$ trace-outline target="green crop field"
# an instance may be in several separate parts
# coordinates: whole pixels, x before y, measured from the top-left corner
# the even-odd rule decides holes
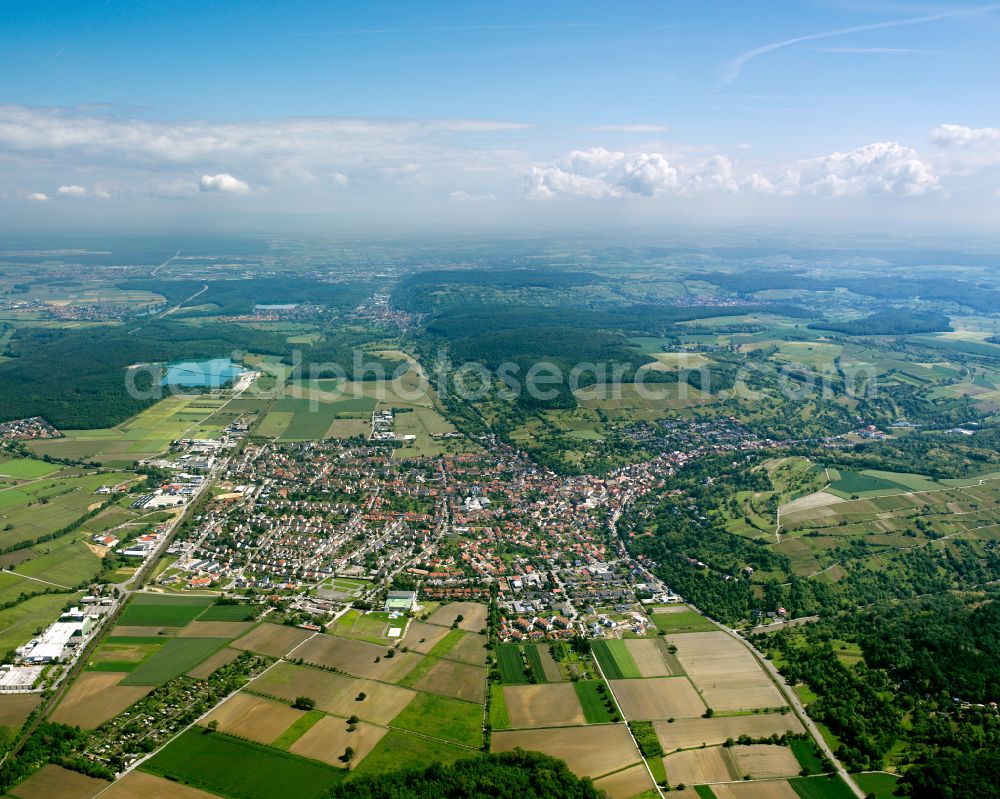
[[[524,670],[520,646],[513,644],[501,644],[497,649],[497,661],[503,683],[508,684],[525,684],[529,682]]]
[[[712,631],[717,629],[713,622],[695,611],[686,609],[682,611],[663,613],[654,613],[651,618],[658,630],[667,633],[699,632]]]
[[[352,773],[359,775],[379,775],[387,772],[412,768],[421,768],[432,762],[450,763],[463,758],[476,756],[476,750],[416,736],[402,731],[390,730],[357,766],[352,769]]]
[[[294,722],[276,739],[270,745],[276,748],[286,750],[307,732],[317,723],[327,716],[322,711],[310,710]]]
[[[853,793],[839,776],[832,775],[828,776],[804,777],[789,780],[790,785],[802,799],[853,799]]]
[[[592,643],[592,650],[600,665],[606,678],[610,680],[640,678],[641,674],[628,651],[623,641],[617,640],[597,640]]]
[[[153,594],[137,594],[122,613],[119,623],[125,626],[152,626],[183,627],[205,612],[206,607],[213,603],[213,597],[169,596],[161,596]]]
[[[227,643],[227,639],[199,638],[173,638],[121,682],[122,685],[160,685],[190,670]]]
[[[523,650],[536,682],[540,683],[544,683],[548,681],[545,676],[544,669],[537,646],[533,645],[524,645]]]
[[[44,461],[28,458],[19,458],[0,463],[0,475],[26,479],[34,479],[46,476],[57,472],[61,467],[56,464],[51,464]]]
[[[823,764],[815,744],[810,737],[803,739],[792,739],[789,743],[789,747],[802,767],[810,775],[823,773]]]
[[[254,609],[248,605],[244,604],[235,604],[231,605],[217,604],[209,606],[205,612],[196,618],[200,621],[240,621],[251,620],[254,615]]]
[[[500,730],[510,728],[509,716],[503,692],[502,686],[495,683],[490,683],[490,711],[489,720],[493,730]]]
[[[899,784],[899,776],[893,774],[878,772],[860,773],[851,775],[865,794],[874,794],[875,799],[893,799],[896,789]]]
[[[298,799],[319,799],[333,786],[344,779],[345,772],[337,768],[243,740],[192,729],[183,733],[165,748],[143,764],[141,770],[235,799],[271,799],[278,796],[294,796]]]
[[[609,709],[610,694],[605,683],[599,680],[581,680],[573,684],[588,724],[609,723],[618,720],[617,711],[613,710],[614,704]],[[604,687],[603,694],[599,689],[600,685]]]
[[[449,740],[467,746],[478,747],[482,744],[483,705],[421,692],[409,705],[392,720],[390,726]]]

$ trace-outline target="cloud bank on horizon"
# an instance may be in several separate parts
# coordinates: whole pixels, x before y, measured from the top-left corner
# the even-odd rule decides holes
[[[204,12],[197,4],[179,0],[167,18],[142,10],[130,22],[176,55],[170,76],[153,59],[130,57],[122,16],[91,10],[89,39],[78,39],[79,20],[46,17],[26,6],[0,36],[0,67],[33,59],[43,65],[32,77],[16,71],[0,95],[0,225],[153,222],[162,216],[188,213],[209,222],[226,214],[346,214],[371,220],[411,218],[419,224],[532,220],[572,224],[581,214],[621,221],[620,207],[638,219],[712,222],[717,208],[736,219],[789,219],[804,208],[815,217],[928,218],[958,226],[970,219],[995,230],[1000,169],[1000,120],[984,116],[983,91],[991,91],[1000,4],[946,7],[819,10],[761,14],[726,0],[713,1],[727,10],[638,4],[614,16],[555,0],[542,14],[534,7],[476,10],[457,4],[435,19],[425,10],[392,17],[380,3],[344,14],[307,1],[297,17],[264,0],[257,19],[214,8],[215,25],[227,24],[247,42],[239,48],[171,36],[171,28]],[[59,45],[54,57],[40,58],[32,26],[42,26]],[[119,57],[135,70],[118,70]]]

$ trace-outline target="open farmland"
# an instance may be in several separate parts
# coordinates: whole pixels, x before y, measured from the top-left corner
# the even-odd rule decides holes
[[[249,633],[238,639],[232,644],[234,648],[253,651],[262,654],[274,657],[282,657],[306,641],[313,637],[313,632],[293,627],[264,623],[257,627]]]
[[[107,781],[87,776],[50,763],[11,790],[11,795],[19,799],[90,799],[109,785]]]
[[[486,670],[456,662],[442,659],[433,666],[414,686],[419,689],[468,701],[482,703],[485,698]]]
[[[303,715],[303,711],[294,709],[285,704],[243,693],[238,693],[213,710],[201,722],[203,726],[215,721],[221,732],[266,744],[270,744]]]
[[[355,682],[351,677],[311,667],[294,665],[286,662],[280,662],[249,683],[249,690],[276,697],[292,702],[298,695],[305,695],[315,700],[317,708],[331,712],[338,697],[346,692],[356,696],[351,689]]]
[[[0,695],[0,727],[19,728],[40,702],[41,696],[35,693],[25,694],[6,694]]]
[[[223,647],[227,643],[226,639],[186,638],[174,638],[160,648],[120,682],[123,686],[160,685],[188,671]]]
[[[609,640],[596,640],[592,642],[591,648],[606,678],[610,680],[633,679],[643,676],[633,659],[625,641],[614,639]]]
[[[130,674],[126,672],[107,672],[93,671],[84,672],[80,675],[60,702],[50,717],[52,721],[85,729],[93,729],[117,715],[151,691],[154,685],[140,685],[124,686],[119,683]]]
[[[183,627],[205,612],[206,608],[214,602],[214,596],[181,596],[140,593],[135,595],[119,618],[119,624],[129,626]]]
[[[711,718],[699,718],[677,719],[673,722],[659,721],[654,722],[657,735],[665,752],[671,752],[677,749],[698,747],[703,744],[712,745],[720,745],[730,738],[736,739],[741,735],[748,735],[754,738],[768,737],[774,734],[797,733],[803,732],[802,725],[793,714],[771,713],[733,716],[715,716]]]
[[[190,730],[183,733],[142,765],[142,770],[225,796],[246,797],[250,799],[272,799],[276,796],[293,795],[302,799],[320,799],[328,789],[344,778],[341,770],[285,752],[222,735]]]
[[[463,617],[458,623],[459,629],[471,632],[478,632],[486,626],[488,608],[485,604],[473,602],[454,602],[442,605],[435,610],[427,620],[428,623],[450,627],[459,617]]]
[[[101,795],[102,799],[215,799],[216,795],[208,793],[199,789],[144,772],[136,770],[130,772],[106,789]]]
[[[682,783],[689,785],[737,780],[742,777],[728,749],[721,747],[710,747],[672,752],[662,759],[668,781],[672,784]]]
[[[766,779],[780,777],[791,777],[797,775],[801,769],[800,765],[790,747],[765,744],[754,744],[752,745],[738,745],[730,748],[739,772],[743,775],[749,774],[756,779]]]
[[[661,638],[652,639],[627,639],[623,641],[628,652],[638,671],[638,676],[645,678],[673,676],[680,674],[679,665],[673,655],[668,652]]]
[[[723,632],[687,633],[668,637],[668,641],[677,646],[676,656],[708,705],[716,711],[733,711],[780,707],[785,704],[782,696],[750,652],[741,644]]]
[[[686,677],[666,677],[662,678],[619,680],[608,681],[626,720],[649,720],[675,718],[688,718],[700,716],[705,712],[705,704]]]
[[[572,771],[578,775],[596,778],[625,768],[640,761],[640,756],[624,724],[610,726],[605,725],[493,732],[492,741],[492,751],[507,751],[517,748],[539,751],[564,760]]]
[[[352,731],[344,719],[331,716],[326,716],[313,726],[288,749],[293,753],[341,768],[347,768],[349,763],[342,759],[348,745],[355,751],[354,762],[362,761],[379,742],[387,732],[386,728],[361,722]]]
[[[389,650],[385,647],[365,642],[318,634],[308,640],[295,650],[295,657],[301,658],[307,662],[340,669],[358,677],[378,679],[391,682],[411,670],[423,656],[413,652],[404,653],[393,650],[393,657],[386,657]]]
[[[478,747],[482,744],[483,710],[482,705],[427,693],[419,693],[390,723],[393,728],[398,728],[455,742],[465,746]]]
[[[511,728],[522,728],[576,725],[585,724],[585,718],[573,683],[568,683],[516,686],[506,686],[502,688]]]
[[[716,799],[799,799],[799,795],[786,780],[770,780],[766,782],[738,782],[712,785],[711,790]]]
[[[595,781],[595,787],[605,792],[610,799],[633,799],[651,792],[655,791],[654,785],[645,766],[641,764],[637,764]],[[653,797],[653,792],[647,794]]]

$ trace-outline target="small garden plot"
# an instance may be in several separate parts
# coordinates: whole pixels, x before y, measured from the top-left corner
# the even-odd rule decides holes
[[[356,676],[392,682],[413,669],[423,656],[413,652],[404,653],[400,651],[366,642],[325,635],[316,635],[297,649],[294,654],[309,663],[335,667]]]
[[[102,672],[82,672],[50,717],[51,721],[85,729],[94,729],[117,715],[150,692],[154,686],[123,686],[119,682],[130,674],[126,673]]]
[[[483,709],[481,705],[421,692],[402,712],[391,721],[390,726],[439,738],[443,738],[466,746],[477,747],[481,746],[483,733]]]
[[[251,682],[247,690],[275,697],[292,702],[299,696],[306,696],[314,700],[318,709],[331,712],[338,698],[343,694],[348,694],[352,697],[357,697],[357,692],[352,691],[359,681],[347,676],[311,667],[294,665],[284,662],[279,662]]]
[[[783,697],[746,647],[723,632],[692,633],[669,637],[669,642],[677,646],[676,656],[695,685],[700,689],[706,703],[716,711],[732,711],[779,707],[785,704]]]
[[[425,654],[429,653],[436,644],[451,633],[447,628],[417,621],[411,621],[405,635],[402,640],[402,644],[413,651]]]
[[[65,769],[56,765],[48,764],[26,780],[10,790],[10,794],[18,799],[89,799],[108,786],[108,782]]]
[[[144,771],[198,787],[225,796],[253,799],[270,799],[281,796],[293,796],[297,799],[320,799],[334,785],[344,778],[341,770],[285,752],[227,736],[192,729],[183,733],[141,766]]]
[[[594,655],[597,659],[606,678],[613,680],[629,679],[638,678],[642,676],[631,656],[625,642],[621,640],[597,640],[592,642],[591,648]]]
[[[476,750],[427,738],[421,737],[399,730],[389,730],[371,751],[352,772],[360,776],[379,775],[393,771],[414,768],[426,768],[429,763],[451,763],[462,758],[472,757],[477,754]]]
[[[266,744],[270,744],[305,713],[281,703],[244,693],[238,693],[216,708],[200,722],[203,727],[216,721],[219,730],[228,734]]]
[[[573,683],[558,683],[554,684],[516,686],[504,686],[503,693],[511,728],[523,728],[582,725],[587,722]]]
[[[729,754],[729,750],[722,747],[709,747],[701,749],[684,750],[670,754],[663,758],[663,762],[668,782],[673,785],[683,783],[687,785],[720,782],[740,779],[742,776]]]
[[[610,799],[632,799],[641,795],[648,791],[655,791],[655,787],[645,766],[640,763],[603,778],[595,782],[595,787],[605,792]]]
[[[447,660],[439,660],[413,687],[433,693],[482,704],[485,698],[486,670]]]
[[[804,731],[802,725],[793,714],[770,713],[734,716],[714,716],[708,719],[702,718],[676,719],[672,724],[662,720],[655,722],[655,729],[665,752],[671,752],[677,749],[698,747],[703,744],[712,745],[722,745],[728,738],[736,739],[741,735],[747,735],[753,738],[761,738],[788,733],[798,734]]]
[[[217,799],[216,795],[201,790],[140,771],[133,771],[126,774],[101,794],[101,799]]]
[[[188,671],[223,647],[228,642],[224,639],[184,638],[173,638],[121,681],[122,686],[158,686]]]
[[[688,718],[701,716],[707,707],[689,681],[683,677],[611,681],[610,685],[626,720],[650,720],[674,718]]]
[[[518,748],[542,752],[565,761],[571,770],[579,776],[597,778],[623,769],[640,761],[640,757],[625,724],[610,726],[592,726],[506,731],[494,732],[492,738],[492,751],[508,751]]]
[[[461,615],[462,619],[458,623],[459,629],[471,632],[478,632],[486,626],[487,620],[488,608],[485,604],[473,602],[453,602],[438,607],[427,620],[430,624],[436,624],[450,627]]]
[[[213,597],[195,597],[149,594],[136,594],[123,612],[118,621],[122,626],[184,627],[204,612],[207,605],[213,604]]]
[[[264,623],[233,643],[233,647],[238,649],[249,650],[274,657],[283,657],[305,641],[313,637],[314,633],[300,628]]]
[[[668,653],[662,641],[658,639],[627,639],[622,642],[625,646],[638,671],[640,678],[673,676],[679,673],[679,666],[673,656]]]
[[[290,746],[289,751],[302,756],[321,761],[340,768],[352,768],[358,765],[378,743],[387,732],[385,728],[362,722],[350,724],[343,719],[330,716],[326,716],[314,725],[294,743]],[[348,758],[348,747],[351,751]]]

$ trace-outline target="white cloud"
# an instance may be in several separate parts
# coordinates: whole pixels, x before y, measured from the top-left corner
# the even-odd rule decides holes
[[[50,198],[48,195],[42,192],[32,192],[24,195],[27,200],[34,202],[47,202]]]
[[[534,165],[526,181],[529,195],[542,198],[573,196],[594,199],[620,198],[632,196],[651,197],[672,194],[683,196],[712,193],[736,194],[744,190],[766,194],[788,196],[803,194],[836,197],[868,195],[916,196],[939,190],[939,178],[914,150],[894,142],[881,142],[854,150],[748,172],[726,155],[715,155],[695,163],[671,162],[661,153],[628,154],[599,148],[572,152],[558,163]]]
[[[57,190],[57,194],[61,196],[79,197],[87,195],[87,189],[82,186],[73,184],[67,185],[60,186]]]
[[[814,194],[836,196],[883,195],[916,196],[939,190],[939,180],[927,163],[921,160],[914,150],[895,142],[881,142],[864,146],[846,153],[836,152],[824,157],[800,161],[794,169],[798,174],[798,186],[804,191]]]
[[[479,194],[475,194],[462,190],[457,190],[449,193],[449,199],[459,202],[475,202],[492,201],[496,200],[496,195],[492,193]]]
[[[983,128],[973,128],[966,126],[954,124],[943,124],[930,131],[929,137],[932,142],[944,147],[953,145],[960,146],[1000,142],[1000,128],[987,127]]]
[[[246,194],[249,190],[249,186],[245,181],[238,179],[227,173],[212,175],[203,175],[200,180],[199,187],[202,192],[210,192],[236,194]]]

